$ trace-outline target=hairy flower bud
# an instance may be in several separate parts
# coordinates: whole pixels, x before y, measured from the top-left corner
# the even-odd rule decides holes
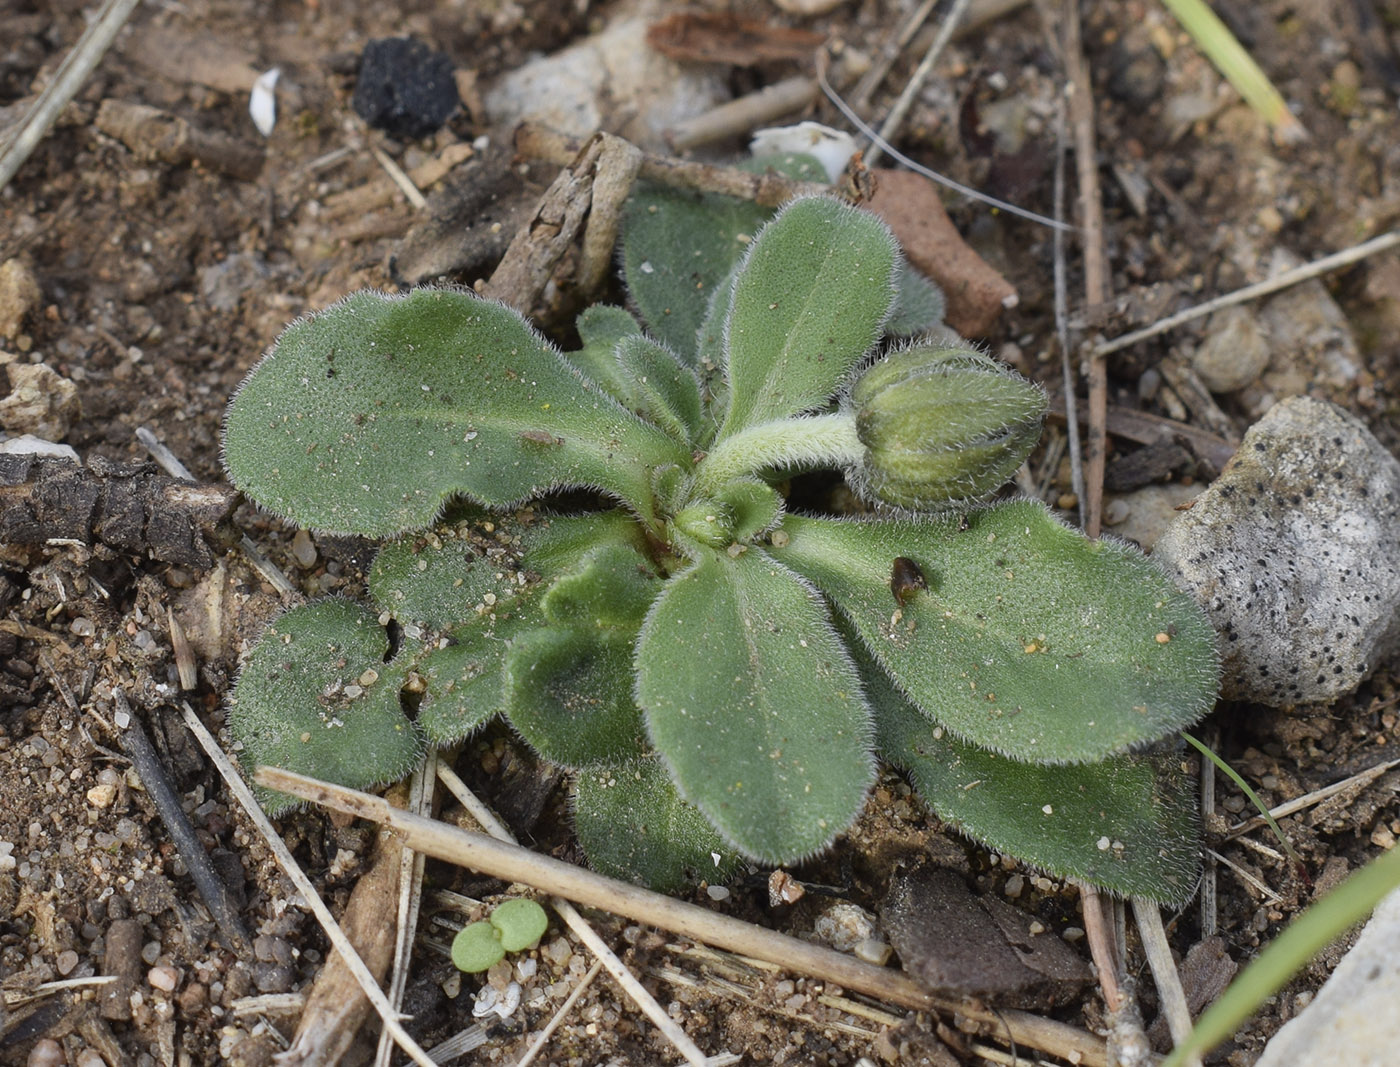
[[[901,507],[924,510],[984,496],[1008,481],[1038,440],[1047,403],[1040,387],[985,356],[964,348],[920,346],[897,351],[869,368],[856,382],[850,394],[858,438],[867,450],[855,478],[863,495]]]

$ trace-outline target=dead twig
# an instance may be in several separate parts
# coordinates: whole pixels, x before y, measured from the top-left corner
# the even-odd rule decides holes
[[[602,959],[595,959],[594,963],[570,992],[568,996],[518,1062],[516,1067],[527,1067],[538,1055],[554,1032],[603,968]]]
[[[1142,944],[1158,990],[1163,1013],[1167,1019],[1173,1043],[1179,1045],[1186,1041],[1192,1029],[1192,1020],[1185,993],[1170,949],[1158,906],[1153,902],[1134,897],[1132,903]],[[1185,1067],[1201,1067],[1200,1057],[1192,1054],[1185,1062]]]
[[[378,797],[280,769],[264,767],[258,770],[258,783],[339,811],[389,825],[401,834],[406,844],[427,854],[501,879],[530,885],[542,891],[617,914],[832,983],[908,1009],[953,1011],[988,1026],[1005,1025],[1016,1044],[1039,1049],[1093,1067],[1107,1064],[1103,1043],[1093,1036],[1053,1020],[1018,1011],[994,1012],[960,1000],[930,993],[899,971],[870,964],[849,956],[588,871],[481,834],[397,811]]]
[[[1086,308],[1093,309],[1105,306],[1109,291],[1107,266],[1104,248],[1104,222],[1097,175],[1097,159],[1092,88],[1082,49],[1078,4],[1073,0],[1064,3],[1062,56],[1069,82],[1069,109],[1074,142],[1079,201]],[[1090,352],[1087,369],[1088,403],[1088,438],[1085,449],[1084,528],[1089,538],[1097,538],[1101,530],[1103,481],[1106,458],[1107,366],[1101,354]]]
[[[921,89],[933,66],[966,13],[971,0],[955,0],[954,4],[941,25],[939,31],[902,91],[880,129],[878,138],[872,138],[872,142],[865,152],[865,158],[868,165],[873,166],[878,162],[883,150],[894,137],[907,114],[914,98]]]
[[[811,104],[819,95],[814,79],[804,75],[798,75],[778,82],[720,105],[693,118],[678,123],[667,133],[667,140],[674,149],[681,151],[748,133],[757,127],[802,110]]]
[[[300,892],[334,947],[341,955],[362,989],[401,1048],[421,1067],[436,1067],[435,1063],[405,1030],[377,982],[343,932],[309,879],[301,869],[267,818],[253,794],[215,740],[186,702],[182,707],[185,721],[223,778],[230,791],[238,800],[249,820],[262,836],[284,872]],[[374,798],[386,807],[390,805],[381,798]]]
[[[12,137],[0,150],[0,191],[4,188],[47,133],[63,109],[73,98],[103,57],[140,0],[106,0],[100,12],[58,68],[52,80],[36,100]]]
[[[1400,765],[1400,758],[1378,764],[1343,780],[1293,799],[1270,810],[1269,814],[1276,820],[1292,815],[1323,802],[1339,794],[1353,790],[1358,792],[1386,772]],[[1226,838],[1231,839],[1252,831],[1268,823],[1262,816],[1256,816],[1231,827],[1226,832]]]
[[[189,820],[157,754],[121,688],[116,688],[113,693],[117,708],[114,719],[121,748],[130,760],[195,885],[196,890],[207,906],[226,944],[241,956],[251,956],[251,939],[233,903],[228,887],[214,867]]]
[[[763,206],[776,207],[796,196],[830,194],[830,188],[822,183],[798,181],[773,173],[756,174],[736,168],[691,162],[644,153],[637,177],[672,188],[726,195],[753,201]],[[517,154],[523,157],[568,166],[578,155],[583,146],[579,140],[527,122],[516,130],[514,143]]]
[[[1106,414],[1106,430],[1114,436],[1145,445],[1183,438],[1190,446],[1196,457],[1209,463],[1219,471],[1235,454],[1236,446],[1227,440],[1201,428],[1162,416],[1129,408],[1109,405]],[[1051,420],[1067,421],[1065,411],[1066,405],[1063,396],[1052,395],[1049,400]],[[1084,424],[1088,417],[1082,409],[1077,414],[1077,423]]]
[[[221,132],[205,130],[172,113],[146,105],[108,99],[101,102],[95,121],[97,129],[126,146],[137,160],[144,162],[159,162],[181,167],[195,165],[244,181],[254,181],[261,171],[266,156],[262,147],[251,145]]]
[[[333,1067],[340,1062],[372,1010],[344,957],[333,952],[316,976],[305,1001],[292,1043],[277,1059],[281,1067]],[[340,921],[348,940],[355,945],[375,981],[382,981],[393,956],[395,934],[401,931],[400,924],[386,922],[398,881],[401,856],[407,851],[389,832],[381,832],[375,846],[373,862],[357,881]]]
[[[1265,280],[1244,287],[1161,319],[1149,326],[1098,344],[1089,353],[1101,358],[1219,310],[1271,294],[1400,245],[1400,230],[1393,230],[1349,248],[1323,257]]]
[[[396,1011],[401,1010],[408,980],[413,950],[420,914],[425,858],[423,854],[401,846],[397,850],[396,936],[392,958],[392,968],[388,994],[389,1001]],[[438,756],[436,750],[431,749],[415,769],[408,788],[408,808],[416,814],[431,816],[437,776]],[[381,1031],[375,1062],[377,1067],[388,1067],[393,1045],[386,1031]]]

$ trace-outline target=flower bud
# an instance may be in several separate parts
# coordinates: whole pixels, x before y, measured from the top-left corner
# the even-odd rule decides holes
[[[920,346],[897,351],[872,366],[856,382],[850,394],[858,438],[867,450],[855,479],[863,495],[897,506],[924,511],[984,496],[1008,481],[1038,441],[1047,402],[1040,387],[987,357],[963,348]]]

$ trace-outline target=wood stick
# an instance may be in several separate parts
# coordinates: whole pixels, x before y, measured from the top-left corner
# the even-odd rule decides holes
[[[3,189],[44,137],[68,102],[74,97],[101,60],[140,0],[106,0],[101,11],[60,65],[53,78],[31,107],[10,141],[0,148],[0,189]]]
[[[113,691],[118,713],[114,717],[121,747],[129,758],[200,895],[206,904],[226,944],[241,956],[248,958],[252,950],[252,940],[234,905],[227,885],[218,873],[193,828],[138,717],[134,714],[124,692],[119,688]]]
[[[273,827],[254,795],[208,730],[186,702],[182,706],[184,720],[273,854],[282,870],[301,894],[333,946],[339,953],[399,1046],[420,1067],[438,1067],[422,1048],[406,1030],[375,979],[345,935],[313,885]],[[374,798],[387,808],[389,803],[381,798]]]
[[[993,1011],[969,1002],[928,992],[903,973],[864,962],[850,956],[588,871],[476,833],[395,810],[384,799],[277,768],[261,767],[255,779],[266,787],[291,794],[332,809],[393,827],[409,847],[497,878],[529,885],[537,889],[795,971],[916,1011],[953,1011],[996,1030],[1004,1027],[1016,1043],[1073,1059],[1087,1067],[1107,1067],[1104,1043],[1094,1036],[1061,1023],[1019,1011]]]
[[[723,194],[753,201],[763,206],[775,207],[796,196],[831,194],[830,187],[821,183],[797,181],[773,173],[755,174],[740,169],[643,154],[638,177],[670,187]],[[584,145],[579,140],[527,122],[517,129],[514,142],[516,151],[521,156],[567,166],[571,164]]]

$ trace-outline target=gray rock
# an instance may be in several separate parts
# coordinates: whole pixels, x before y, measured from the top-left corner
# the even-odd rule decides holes
[[[664,132],[677,122],[703,112],[727,97],[720,81],[712,72],[683,67],[648,46],[645,37],[652,9],[642,4],[642,14],[617,19],[605,30],[555,54],[527,63],[503,77],[486,95],[484,103],[490,122],[504,126],[532,120],[564,133],[585,138],[598,128],[616,132],[648,150],[666,150]]]
[[[1153,554],[1203,606],[1220,634],[1224,697],[1278,706],[1327,702],[1355,690],[1377,660],[1400,645],[1400,465],[1356,418],[1323,401],[1298,396],[1279,403],[1247,432],[1237,454],[1221,475],[1158,541]]]
[[[1251,309],[1236,306],[1211,315],[1202,343],[1192,356],[1192,367],[1211,393],[1233,392],[1253,383],[1271,362],[1269,344],[1261,325]]]
[[[1269,342],[1270,362],[1256,381],[1248,384],[1238,393],[1238,401],[1255,419],[1263,415],[1276,402],[1292,396],[1310,395],[1339,402],[1350,402],[1355,399],[1368,406],[1375,401],[1375,384],[1346,315],[1319,279],[1313,279],[1283,291],[1259,305],[1258,323]],[[1297,258],[1275,249],[1269,272],[1271,276],[1299,264]]]
[[[1307,1008],[1278,1031],[1270,1041],[1254,1067],[1291,1067],[1302,1064],[1344,1064],[1348,1067],[1388,1067],[1394,1063],[1400,1043],[1400,937],[1400,891],[1395,891],[1380,903],[1357,942]]]
[[[1159,539],[1181,513],[1176,508],[1193,500],[1202,492],[1202,485],[1198,483],[1188,486],[1176,481],[1145,486],[1116,498],[1126,506],[1126,514],[1122,521],[1111,529],[1115,536],[1137,543],[1145,552],[1151,552]]]

